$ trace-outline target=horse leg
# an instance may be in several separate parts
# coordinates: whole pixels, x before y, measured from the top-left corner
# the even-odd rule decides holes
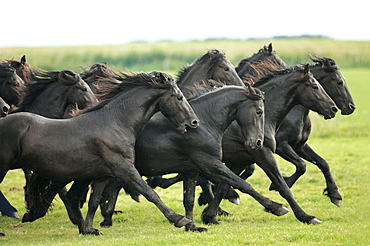
[[[300,157],[293,149],[291,145],[288,144],[290,143],[285,142],[284,143],[278,144],[276,151],[277,154],[286,160],[292,163],[296,166],[296,170],[294,174],[289,177],[284,177],[285,182],[287,183],[288,187],[292,187],[299,178],[301,176],[306,172],[306,164]],[[272,190],[276,190],[276,189],[273,184],[271,184],[269,189]]]
[[[297,153],[303,158],[308,161],[314,164],[321,170],[324,175],[326,182],[327,187],[324,191],[324,195],[325,193],[330,199],[332,203],[339,207],[340,206],[340,202],[342,199],[342,197],[338,191],[338,188],[330,171],[330,168],[328,163],[320,156],[306,143],[298,149],[297,148]]]
[[[63,202],[67,211],[67,213],[72,223],[76,225],[78,224],[78,219],[74,212],[72,208],[72,206],[67,196],[67,191],[66,187],[63,187],[58,193],[59,196]]]
[[[100,223],[101,228],[102,227],[111,227],[112,225],[112,219],[114,212],[119,193],[123,185],[125,185],[123,181],[119,179],[115,178],[114,180],[113,178],[104,191],[102,196],[102,200],[100,205],[101,213],[104,219],[104,221]]]
[[[270,179],[283,198],[287,200],[293,211],[297,219],[302,222],[309,224],[318,224],[322,222],[318,220],[313,216],[309,215],[305,213],[295,200],[290,190],[282,176],[280,172],[273,152],[267,148],[263,147],[256,151],[255,154],[256,163],[261,167]]]
[[[162,177],[163,176],[155,176],[147,177],[149,178],[145,181],[149,184],[149,186],[153,188],[153,189],[157,187],[157,186],[163,188],[167,188],[174,184],[183,180],[183,178],[182,174],[178,174],[178,175],[172,178],[167,179]]]
[[[213,185],[210,183],[208,177],[207,178],[200,176],[199,176],[198,180],[198,184],[200,185],[202,189],[202,193],[200,195],[198,199],[198,203],[201,207],[201,205],[206,205],[208,204],[215,198],[213,189],[214,189]],[[225,211],[218,206],[217,211],[217,215],[222,216],[229,216],[230,214],[226,211]],[[212,181],[216,186],[220,183],[219,181],[215,179],[211,179],[211,183]],[[228,200],[236,204],[239,202],[236,200]],[[221,199],[225,198],[225,196],[224,195]]]
[[[183,204],[185,208],[186,216],[189,219],[193,221],[193,214],[194,202],[196,185],[198,177],[198,174],[183,174],[184,179],[183,186],[184,193],[183,200]],[[189,231],[197,231],[202,232],[207,230],[206,228],[198,227],[193,222],[186,225],[186,230]]]
[[[81,226],[81,233],[84,235],[89,234],[98,235],[102,235],[102,233],[97,229],[93,228],[93,221],[96,211],[101,200],[101,197],[105,187],[106,187],[110,180],[108,179],[104,179],[106,180],[94,180],[92,183],[92,192],[91,190],[90,198],[88,204],[88,209],[85,221]]]
[[[81,212],[81,197],[86,197],[86,191],[88,188],[91,182],[91,180],[82,180],[78,181],[74,181],[72,185],[68,191],[66,195],[71,205],[71,208],[76,220],[75,222],[79,229],[79,233],[82,234],[82,226],[85,222],[85,221]],[[73,220],[70,217],[71,221]]]
[[[242,179],[227,167],[219,160],[210,155],[204,153],[196,163],[199,163],[198,168],[207,176],[213,177],[218,179],[222,182],[224,182],[238,189],[242,192],[250,195],[251,196],[268,210],[272,212],[277,215],[281,215],[285,214],[288,210],[278,203],[274,202],[268,198],[255,191],[251,185]],[[215,210],[211,216],[215,217],[216,216],[216,208]],[[195,160],[196,156],[193,156],[192,159]],[[218,207],[218,203],[214,208]]]
[[[216,192],[215,192],[213,200],[209,202],[207,207],[203,210],[202,215],[202,222],[205,224],[219,224],[218,220],[216,218],[217,213],[218,209],[223,197],[224,197],[227,192],[227,190],[230,186],[226,183],[220,182],[216,187]]]
[[[188,219],[184,216],[178,214],[165,205],[156,192],[144,181],[140,175],[137,170],[131,162],[127,162],[129,163],[124,163],[120,166],[116,166],[114,170],[115,176],[121,179],[125,182],[134,187],[140,193],[149,201],[155,204],[157,207],[167,219],[177,227],[182,227],[192,222],[192,221]]]
[[[241,178],[245,180],[246,180],[254,173],[255,169],[255,165],[253,164],[249,165],[248,164],[245,168],[245,169],[240,175]]]

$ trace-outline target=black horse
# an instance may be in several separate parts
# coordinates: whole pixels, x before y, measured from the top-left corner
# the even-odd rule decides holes
[[[10,115],[0,121],[0,139],[7,139],[0,143],[1,148],[0,159],[0,183],[9,169],[24,167],[29,168],[41,177],[58,182],[56,186],[49,185],[50,182],[30,183],[31,199],[34,203],[29,204],[30,211],[25,214],[22,221],[32,221],[44,215],[47,211],[42,208],[43,203],[36,204],[41,200],[46,199],[50,202],[59,190],[68,183],[75,180],[97,179],[101,181],[113,177],[118,177],[133,186],[149,200],[155,204],[170,222],[180,227],[192,222],[183,216],[177,214],[167,207],[141,177],[133,165],[134,159],[134,144],[138,135],[149,119],[159,110],[175,124],[178,131],[182,133],[186,132],[188,126],[194,128],[198,127],[198,119],[185,98],[173,80],[163,73],[154,72],[150,74],[142,73],[130,75],[126,75],[126,82],[121,84],[110,93],[112,99],[104,101],[86,112],[76,117],[68,119],[51,119],[30,113],[18,113]],[[82,218],[79,224],[79,232],[83,234],[100,234],[100,232],[92,227],[93,216],[88,215],[85,222]],[[41,192],[50,188],[51,192]]]
[[[25,86],[24,81],[16,74],[16,70],[12,67],[6,62],[1,62],[0,65],[0,96],[8,105],[13,106],[18,106],[22,98],[22,93]]]
[[[327,185],[324,192],[336,206],[340,206],[339,202],[342,198],[338,191],[338,188],[331,173],[328,163],[311,149],[307,142],[311,131],[311,122],[309,116],[309,110],[301,105],[296,105],[288,114],[282,122],[276,134],[276,153],[296,166],[296,171],[292,176],[284,178],[288,186],[292,187],[299,177],[305,173],[306,165],[302,158],[318,166],[324,175]],[[351,114],[355,110],[355,106],[345,80],[336,63],[333,59],[316,55],[309,58],[315,63],[310,66],[310,70],[313,75],[333,100],[341,111],[343,115]],[[236,69],[241,77],[253,82],[257,82],[261,77],[265,76],[274,71],[287,68],[288,67],[272,48],[272,44],[269,44],[251,56],[242,60]],[[254,172],[254,165],[248,165],[240,176],[245,180]],[[204,204],[208,203],[209,197],[203,196],[198,199],[200,204]],[[237,195],[230,189],[226,195],[234,195],[228,199],[234,201]],[[156,184],[162,185],[164,181],[156,179]],[[275,191],[274,185],[270,185],[270,189]],[[170,185],[169,180],[166,185]],[[176,181],[174,177],[172,182]]]
[[[7,116],[10,108],[10,107],[0,96],[0,118]]]
[[[327,119],[334,117],[337,110],[335,104],[309,71],[309,66],[307,63],[303,68],[297,67],[275,72],[259,80],[254,86],[265,92],[266,101],[265,103],[266,117],[264,142],[264,146],[256,151],[251,151],[245,148],[242,142],[237,139],[241,134],[239,128],[232,124],[226,131],[224,135],[222,144],[223,154],[223,160],[229,168],[239,175],[244,170],[246,166],[256,163],[263,169],[282,196],[287,200],[293,210],[295,215],[299,221],[312,224],[322,223],[314,217],[306,214],[298,205],[280,173],[274,154],[276,147],[275,134],[281,123],[290,110],[296,105],[300,104],[323,115]],[[203,212],[202,218],[204,223],[212,223],[217,224],[216,213],[219,204],[228,187],[226,183],[221,183],[215,195],[216,196],[209,205]]]
[[[184,204],[187,218],[193,220],[193,208],[195,185],[198,173],[218,178],[238,188],[251,195],[271,209],[278,210],[282,205],[273,202],[254,191],[250,186],[230,171],[221,161],[221,139],[224,132],[234,119],[241,127],[245,146],[249,148],[256,149],[262,147],[264,118],[263,109],[263,95],[261,91],[250,87],[230,86],[225,86],[189,101],[201,121],[201,125],[196,129],[190,129],[187,134],[182,135],[175,132],[170,125],[171,123],[161,114],[154,116],[145,127],[137,139],[135,147],[136,157],[135,166],[141,175],[147,176],[160,175],[171,173],[182,173],[184,177]],[[105,226],[113,225],[111,219],[118,194],[124,182],[116,178],[115,182],[116,188],[109,194],[108,211],[102,209],[105,213],[105,221],[100,225]],[[71,201],[76,201],[74,206],[78,206],[79,194],[84,188],[80,185],[75,187],[75,183],[68,192]],[[205,228],[197,227],[193,222],[185,226],[187,230],[204,232]]]
[[[267,146],[255,151],[245,148],[240,127],[234,121],[225,132],[222,142],[223,162],[235,164],[237,168],[245,167],[245,163],[253,164],[255,161],[263,168],[272,181],[278,183],[280,186],[282,196],[287,199],[289,203],[292,207],[298,219],[303,222],[315,224],[321,222],[312,216],[306,215],[294,200],[279,171],[273,155],[275,148],[274,136],[276,130],[285,116],[294,105],[298,104],[302,104],[322,114],[327,118],[334,117],[337,110],[334,103],[328,96],[309,71],[309,65],[305,65],[304,68],[299,66],[274,73],[262,79],[257,84],[260,89],[267,92],[269,97],[265,99],[270,103],[265,108],[269,115],[266,115],[265,134],[265,142]],[[220,200],[216,200],[214,207],[209,208],[203,214],[203,221],[206,223],[218,223],[217,220],[208,214],[219,211],[218,206]],[[286,210],[269,207],[262,203],[265,206],[266,210],[278,215],[286,214]],[[109,213],[102,211],[106,224],[111,222],[112,209]],[[220,194],[217,199],[222,199],[225,193]],[[265,166],[265,163],[260,164],[259,160],[267,161]],[[145,175],[145,170],[138,169]],[[222,180],[224,184],[228,184],[228,181]],[[225,189],[229,188],[228,185],[223,185]],[[182,173],[182,179],[186,177]],[[214,177],[214,175],[205,175],[207,176]],[[142,153],[146,155],[144,151],[137,153]],[[139,161],[141,157],[138,157],[137,162]],[[231,170],[235,170],[234,165]],[[240,175],[240,171],[235,173]],[[236,188],[238,186],[232,185]]]
[[[342,198],[338,191],[338,188],[330,171],[329,164],[312,149],[307,142],[311,132],[311,123],[309,115],[309,110],[301,105],[297,105],[291,110],[283,121],[276,134],[276,153],[296,166],[296,171],[289,177],[284,177],[288,186],[292,187],[299,177],[305,173],[306,169],[306,165],[302,158],[318,166],[324,175],[327,186],[324,191],[334,205],[340,206],[340,201]],[[353,113],[355,109],[355,104],[347,86],[346,81],[340,71],[336,63],[332,58],[328,58],[316,55],[309,58],[315,63],[309,66],[313,75],[323,87],[328,94],[333,100],[341,111],[344,116]],[[288,67],[276,54],[272,47],[272,43],[267,48],[265,47],[258,52],[240,62],[237,68],[239,76],[250,79],[254,82],[271,72]],[[254,167],[250,164],[242,174],[242,178],[246,179],[253,173]],[[275,191],[274,185],[270,185],[270,189]]]

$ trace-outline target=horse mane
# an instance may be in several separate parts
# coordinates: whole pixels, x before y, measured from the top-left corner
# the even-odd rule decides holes
[[[184,79],[190,71],[191,68],[199,64],[204,64],[202,63],[210,62],[211,65],[210,65],[209,69],[215,64],[221,60],[221,59],[225,59],[225,52],[216,49],[212,49],[207,51],[204,55],[196,59],[192,64],[184,66],[181,68],[176,77],[177,83],[180,84]]]
[[[248,64],[251,66],[254,64],[259,62],[260,61],[254,62],[252,61],[257,58],[255,58],[255,57],[262,54],[267,57],[266,59],[276,66],[280,66],[280,68],[278,69],[284,68],[288,68],[288,66],[280,57],[276,55],[276,51],[272,49],[272,44],[271,42],[268,46],[264,45],[259,51],[255,53],[251,56],[243,59],[241,60],[236,68],[237,73],[244,68],[245,65]]]
[[[188,98],[188,102],[199,97],[209,92],[217,90],[221,88],[228,88],[237,87],[235,86],[229,86],[221,82],[215,81],[214,80],[215,85],[211,86],[205,82],[201,81],[202,82],[197,82],[194,87],[190,88],[190,93],[191,97]],[[245,90],[246,89],[248,90],[244,92],[246,93],[245,94],[248,99],[255,100],[264,100],[264,92],[257,88],[252,87],[250,84],[246,84]]]
[[[26,190],[27,197],[26,202],[26,208],[29,209],[33,204],[37,204],[38,205],[34,207],[43,211],[42,207],[43,208],[49,207],[54,197],[52,193],[52,181],[48,179],[42,177],[35,173],[33,173],[30,180]]]
[[[310,54],[309,57],[311,61],[315,63],[313,66],[314,67],[321,67],[327,72],[333,72],[339,70],[339,68],[336,63],[334,59],[320,56],[316,54],[314,55]]]
[[[265,76],[261,78],[256,82],[253,84],[251,84],[255,86],[263,84],[275,77],[289,74],[295,71],[300,70],[298,71],[303,71],[303,67],[301,66],[297,66],[293,67],[290,67],[285,69],[274,71]],[[249,85],[250,84],[252,83],[248,81]]]
[[[80,73],[81,78],[85,81],[94,78],[96,79],[101,78],[111,77],[113,78],[119,75],[105,63],[96,63],[87,68],[82,68],[84,72]]]
[[[104,83],[104,85],[98,88],[102,93],[101,95],[97,95],[102,102],[101,102],[95,106],[81,110],[77,110],[73,111],[72,115],[75,116],[85,113],[94,111],[98,110],[102,108],[115,98],[122,92],[127,91],[133,88],[142,87],[149,87],[154,88],[165,89],[171,87],[175,83],[172,77],[166,74],[161,72],[154,71],[150,73],[136,73],[128,74],[120,72],[116,78],[121,82],[119,83]]]
[[[17,111],[24,111],[27,106],[33,103],[36,99],[49,85],[53,83],[58,82],[65,85],[73,85],[77,83],[80,79],[79,75],[71,70],[53,71],[48,71],[40,69],[35,69],[34,72],[35,77],[31,84],[30,82],[24,91],[25,94],[21,102]]]
[[[247,83],[252,85],[259,80],[259,79],[268,75],[274,71],[278,71],[282,70],[282,67],[274,62],[270,60],[266,60],[262,61],[259,61],[252,64],[252,63],[249,64],[252,70],[253,70],[253,74],[251,73],[243,76],[243,78],[242,78],[244,83]]]

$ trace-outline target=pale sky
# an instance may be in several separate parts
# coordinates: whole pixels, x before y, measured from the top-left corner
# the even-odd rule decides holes
[[[343,1],[323,0],[253,0],[229,0],[225,1],[209,0],[186,0],[182,1],[168,0],[134,0],[130,1],[106,0],[97,1],[91,0],[23,0],[11,1],[7,0],[0,4],[1,27],[0,36],[0,47],[25,46],[59,46],[82,45],[120,44],[136,41],[149,41],[172,40],[177,41],[212,38],[269,38],[280,35],[293,36],[306,34],[313,35],[322,35],[341,40],[370,40],[370,6],[362,0]]]

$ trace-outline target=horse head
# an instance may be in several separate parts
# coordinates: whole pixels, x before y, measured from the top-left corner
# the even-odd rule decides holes
[[[329,119],[333,118],[338,110],[333,100],[329,96],[324,89],[311,73],[310,70],[309,64],[302,66],[294,66],[293,80],[299,83],[303,83],[306,85],[300,88],[296,95],[299,95],[300,104],[324,116],[325,119]]]
[[[344,77],[333,59],[319,56],[317,55],[313,56],[309,55],[311,60],[316,63],[314,66],[311,66],[311,71],[315,77],[320,83],[328,94],[333,100],[341,111],[342,115],[348,115],[354,112],[355,108],[356,108],[352,97],[347,86],[346,81]]]
[[[264,92],[263,92],[257,88],[254,88],[247,84],[247,87],[244,93],[247,99],[245,101],[238,105],[237,110],[236,116],[236,120],[241,128],[245,140],[244,147],[252,149],[257,149],[262,147],[264,139],[264,125],[265,121],[264,106]]]
[[[69,85],[66,91],[65,97],[68,98],[68,104],[76,106],[80,109],[84,109],[84,108],[93,106],[98,104],[98,100],[95,95],[92,91],[87,83],[81,79],[81,78],[76,72],[69,70],[64,70],[59,73],[58,79],[61,83]]]
[[[7,63],[0,63],[0,97],[1,97],[10,105],[14,105],[18,106],[20,102],[22,97],[22,93],[25,87],[24,82],[16,73],[16,70]]]
[[[153,72],[151,73],[156,83],[167,84],[171,85],[171,89],[162,96],[159,105],[160,110],[164,116],[165,116],[177,126],[176,130],[183,133],[187,132],[187,127],[193,128],[197,128],[199,125],[199,120],[192,108],[184,96],[182,92],[178,87],[175,81],[169,76],[163,73],[157,72]]]

